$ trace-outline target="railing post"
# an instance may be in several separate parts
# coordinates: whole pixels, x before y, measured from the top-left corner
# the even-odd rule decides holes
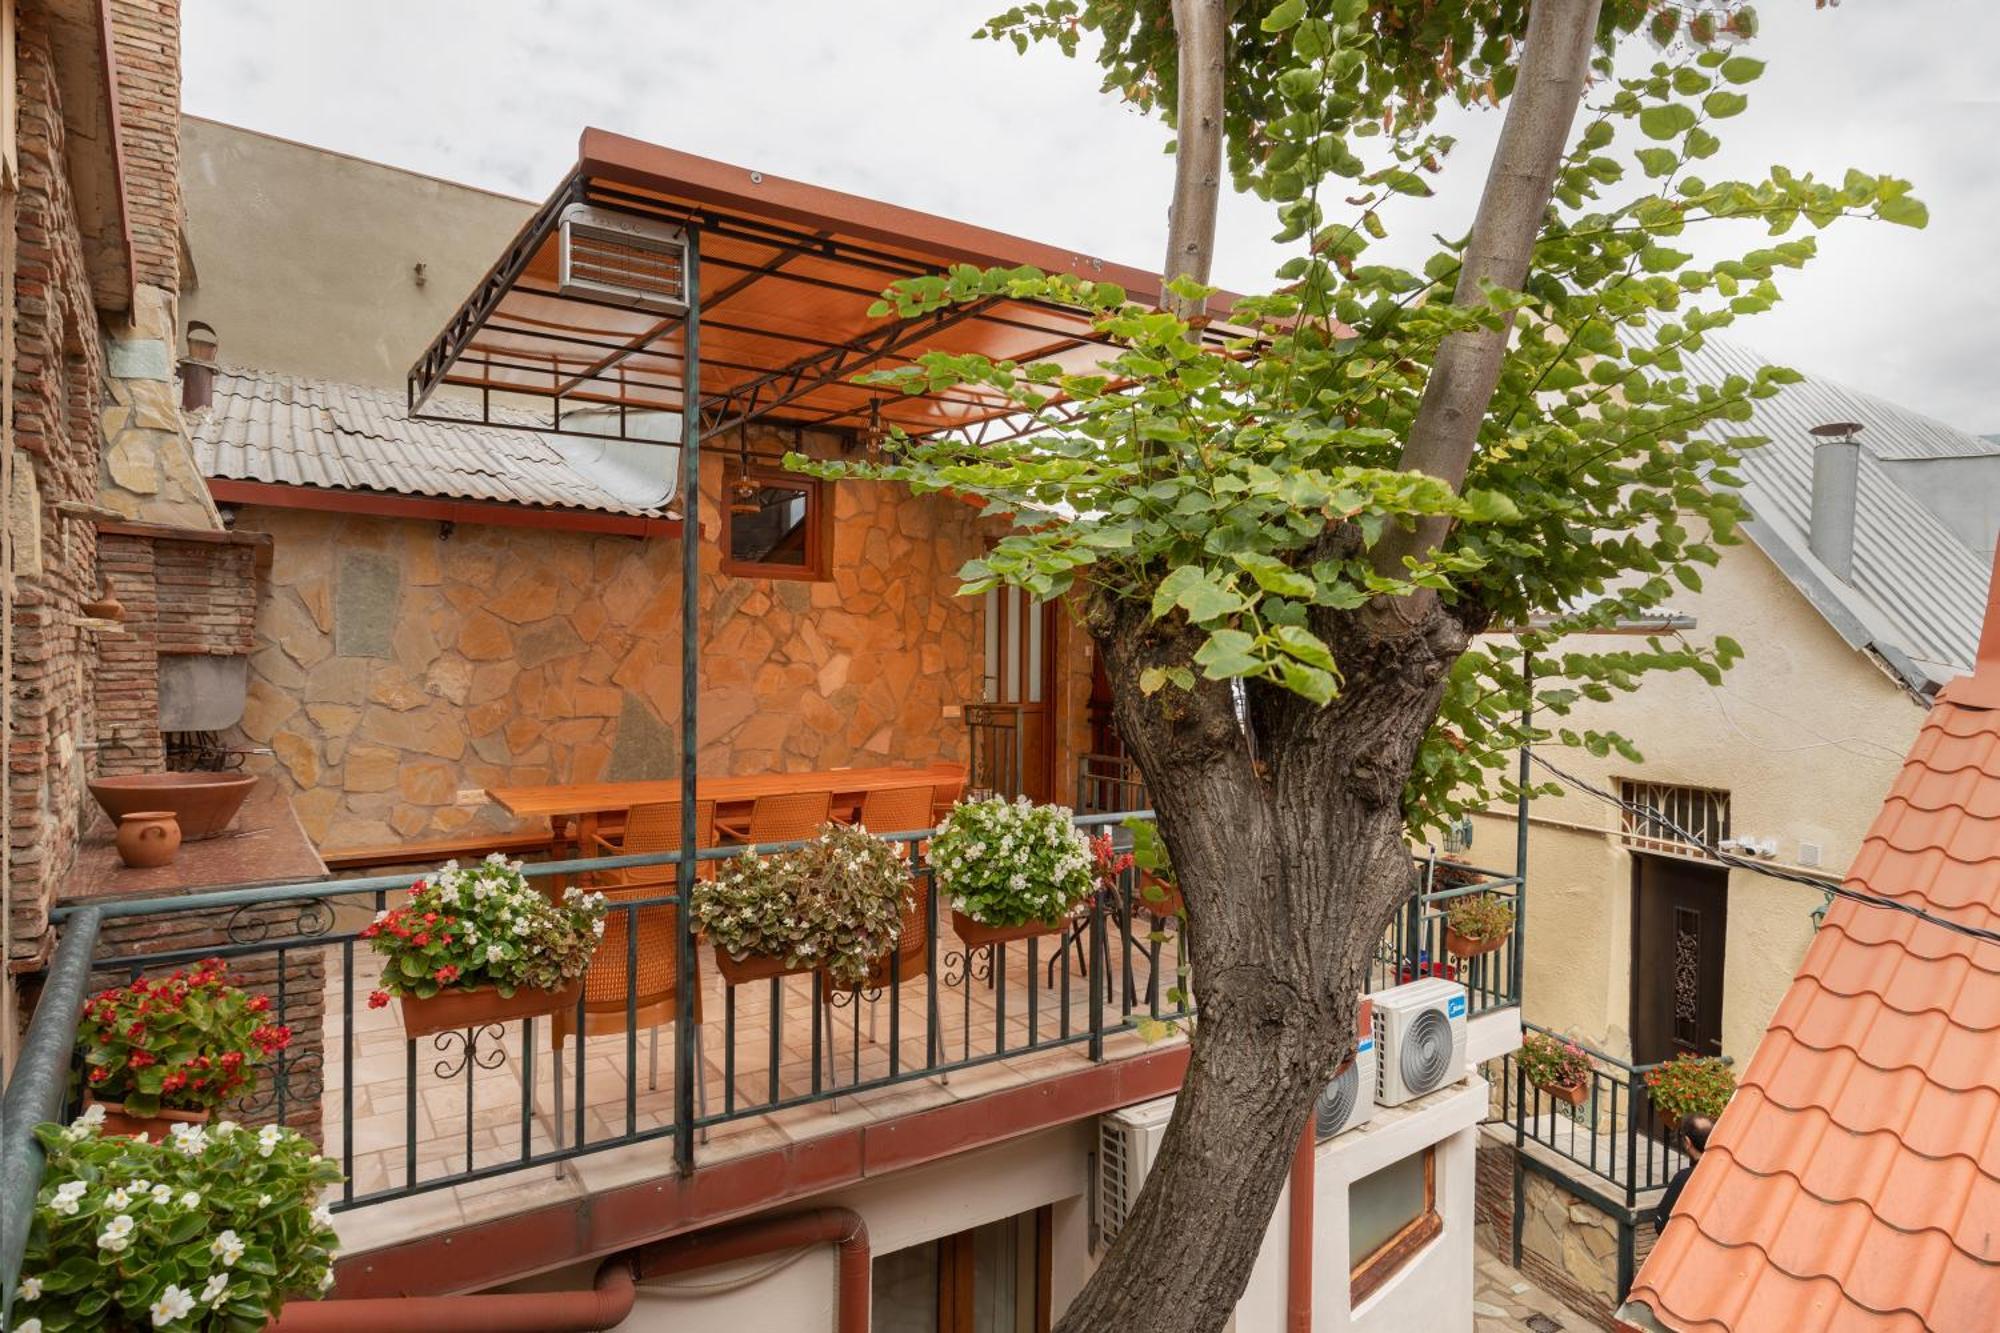
[[[1526,1079],[1523,1066],[1510,1058],[1515,1078],[1512,1122],[1515,1133],[1515,1144],[1512,1166],[1513,1188],[1512,1192],[1511,1263],[1514,1268],[1519,1269],[1522,1256],[1522,1232],[1525,1222],[1525,1201],[1524,1196],[1525,1174],[1523,1159],[1525,1149]]]
[[[35,1125],[60,1118],[67,1093],[69,1066],[101,921],[100,909],[85,906],[65,921],[41,994],[0,1105],[0,1327],[11,1327],[11,1311],[44,1166],[44,1152],[33,1134]]]
[[[1089,987],[1089,1057],[1092,1062],[1101,1062],[1103,1058],[1105,992],[1109,984],[1108,970],[1109,952],[1104,933],[1103,905],[1099,894],[1091,894],[1090,938],[1091,960],[1090,973],[1087,979]]]
[[[675,1164],[682,1176],[694,1171],[695,1079],[701,1077],[695,1029],[695,951],[691,908],[696,866],[697,828],[697,723],[699,690],[700,566],[701,535],[700,520],[700,233],[690,225],[685,260],[689,307],[683,323],[684,360],[681,450],[682,577],[680,851],[677,867],[677,1008],[675,1028]],[[578,1069],[584,1066],[586,1041],[579,1035]],[[628,1083],[637,1071],[626,1070]]]
[[[1511,998],[1517,1003],[1523,1002],[1523,957],[1525,949],[1525,913],[1527,902],[1527,883],[1531,748],[1527,735],[1533,716],[1534,663],[1532,650],[1523,648],[1524,697],[1521,717],[1522,741],[1518,757],[1514,943],[1509,952]]]

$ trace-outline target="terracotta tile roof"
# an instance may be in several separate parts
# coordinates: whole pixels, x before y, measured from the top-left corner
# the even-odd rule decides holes
[[[2000,948],[1899,913],[1840,899],[1829,912],[1630,1295],[1661,1327],[1693,1333],[1982,1332],[2000,1328]],[[1970,925],[2000,930],[2000,568],[1998,564],[1976,671],[1941,692],[1845,881]]]

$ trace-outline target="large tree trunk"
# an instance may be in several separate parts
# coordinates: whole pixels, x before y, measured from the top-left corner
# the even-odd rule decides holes
[[[1228,23],[1225,0],[1172,0],[1177,42],[1176,165],[1174,192],[1169,211],[1169,235],[1163,278],[1187,277],[1205,285],[1210,279],[1220,187],[1225,83],[1225,40]],[[1202,304],[1162,291],[1162,307],[1186,320],[1201,314]]]
[[[1446,674],[1480,624],[1428,597],[1392,599],[1350,615],[1319,614],[1314,626],[1342,663],[1343,693],[1324,709],[1262,683],[1250,686],[1247,734],[1227,684],[1201,679],[1194,690],[1144,694],[1138,680],[1148,666],[1188,666],[1199,636],[1177,618],[1150,623],[1145,604],[1099,597],[1088,616],[1113,686],[1118,728],[1144,774],[1187,906],[1187,942],[1198,1009],[1189,1072],[1147,1184],[1110,1253],[1058,1325],[1059,1333],[1141,1328],[1150,1333],[1209,1333],[1224,1326],[1242,1294],[1318,1091],[1352,1049],[1356,1004],[1384,926],[1414,886],[1401,798],[1420,741],[1434,722]],[[1586,76],[1600,0],[1535,0],[1518,83],[1467,253],[1467,282],[1476,296],[1479,277],[1513,287],[1522,281]],[[1447,344],[1403,462],[1459,484],[1495,387],[1505,331]],[[1198,162],[1178,164],[1173,234],[1198,218],[1185,195],[1201,181]],[[1182,30],[1182,153],[1190,143],[1191,28]],[[1394,541],[1390,567],[1443,539],[1434,525]],[[1207,0],[1175,0],[1176,23],[1194,25]],[[1168,273],[1187,273],[1192,252],[1170,247]],[[1213,44],[1220,78],[1221,31]]]
[[[1219,1329],[1243,1291],[1318,1090],[1352,1051],[1356,1003],[1382,929],[1415,884],[1403,833],[1402,791],[1417,745],[1436,712],[1446,672],[1468,642],[1467,629],[1441,610],[1392,639],[1371,638],[1352,617],[1330,626],[1348,678],[1343,696],[1322,710],[1277,689],[1252,687],[1249,708],[1259,756],[1253,761],[1227,685],[1203,680],[1192,693],[1142,694],[1137,678],[1149,666],[1186,663],[1196,636],[1177,623],[1147,624],[1143,605],[1104,603],[1092,608],[1091,625],[1113,685],[1117,723],[1145,777],[1187,904],[1187,944],[1199,1012],[1189,1073],[1146,1188],[1110,1255],[1059,1325],[1065,1332],[1135,1326],[1156,1333]]]

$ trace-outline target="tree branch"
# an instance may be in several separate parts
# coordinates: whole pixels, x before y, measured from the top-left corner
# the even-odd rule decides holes
[[[1168,240],[1162,282],[1182,276],[1206,284],[1211,272],[1221,176],[1225,79],[1225,57],[1228,16],[1225,0],[1171,0],[1178,47],[1175,183],[1170,207]],[[1202,303],[1190,302],[1163,290],[1162,307],[1186,320],[1202,314]]]
[[[1459,276],[1453,302],[1463,307],[1480,305],[1486,283],[1518,291],[1523,285],[1582,96],[1597,27],[1600,0],[1534,0],[1520,68]],[[1512,316],[1499,327],[1452,334],[1440,348],[1399,465],[1461,486],[1476,448],[1479,428],[1498,386]],[[1410,529],[1392,528],[1377,543],[1370,558],[1379,574],[1402,576],[1405,557],[1426,558],[1449,533],[1449,519],[1437,516],[1420,518]],[[1435,595],[1422,589],[1409,597],[1386,599],[1397,620],[1421,621]]]

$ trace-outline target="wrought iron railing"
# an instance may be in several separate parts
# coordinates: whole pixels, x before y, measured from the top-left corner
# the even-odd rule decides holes
[[[1125,810],[1151,808],[1145,782],[1132,758],[1123,754],[1086,753],[1078,756],[1075,807],[1078,813],[1087,815]]]
[[[967,729],[968,751],[968,795],[976,798],[996,796],[1011,798],[1026,794],[1026,760],[1028,716],[1020,704],[983,702],[962,705],[962,716]]]
[[[249,975],[296,1037],[267,1076],[258,1103],[230,1109],[243,1121],[287,1123],[315,1134],[347,1178],[332,1208],[349,1210],[654,1140],[700,1138],[733,1122],[964,1070],[1062,1046],[1102,1061],[1106,1038],[1148,1022],[1184,1019],[1191,1011],[1178,925],[1152,912],[1129,871],[1057,936],[969,947],[956,936],[925,857],[925,832],[893,835],[920,890],[926,933],[921,950],[897,951],[876,989],[841,992],[806,974],[729,986],[688,987],[665,1022],[692,1021],[696,1096],[690,1113],[676,1089],[654,1088],[657,1027],[640,1047],[648,1016],[639,1014],[641,914],[677,908],[673,892],[610,904],[627,921],[620,947],[628,1006],[616,1033],[566,1041],[572,1059],[558,1066],[549,1017],[517,1019],[407,1040],[393,1013],[368,1008],[376,961],[360,931],[419,875],[396,875],[106,903],[60,914],[63,946],[7,1097],[5,1290],[14,1288],[20,1255],[11,1220],[29,1216],[41,1169],[29,1136],[35,1122],[68,1114],[77,1014],[86,991],[216,956]],[[610,870],[678,865],[677,853],[529,864],[524,873],[538,881],[579,879]],[[160,948],[159,933],[171,926],[180,944],[190,919],[213,923],[205,940]],[[1142,812],[1078,819],[1087,828],[1151,816]],[[569,1032],[588,1032],[589,1016],[580,997]],[[723,849],[698,853],[703,861],[740,853]],[[676,924],[682,946],[692,954],[696,941]],[[696,975],[714,972],[704,946]]]
[[[1691,1159],[1680,1148],[1675,1126],[1660,1115],[1646,1088],[1646,1076],[1661,1065],[1631,1063],[1530,1023],[1522,1024],[1526,1031],[1556,1038],[1583,1051],[1591,1067],[1580,1101],[1530,1084],[1513,1052],[1486,1066],[1496,1102],[1493,1119],[1512,1128],[1516,1138],[1513,1241],[1515,1266],[1519,1265],[1523,1211],[1522,1174],[1532,1171],[1609,1215],[1619,1226],[1618,1299],[1624,1300],[1636,1268],[1638,1231],[1660,1192]]]
[[[1525,909],[1523,878],[1440,858],[1428,851],[1415,857],[1418,875],[1417,890],[1391,922],[1379,947],[1369,989],[1373,991],[1424,977],[1440,976],[1466,986],[1472,1015],[1517,1005],[1521,995]],[[1446,926],[1452,903],[1461,898],[1488,893],[1504,902],[1513,913],[1514,928],[1497,950],[1473,956],[1455,956],[1448,947]],[[1447,866],[1453,874],[1448,879],[1440,874]]]

